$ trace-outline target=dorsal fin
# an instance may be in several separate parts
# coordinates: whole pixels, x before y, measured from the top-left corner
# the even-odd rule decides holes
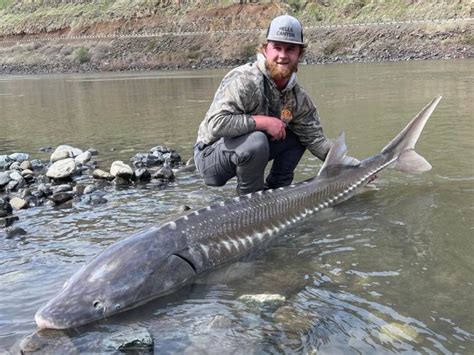
[[[318,176],[324,175],[324,176],[328,177],[336,175],[339,173],[339,169],[348,165],[344,163],[344,158],[346,157],[347,147],[345,141],[345,135],[343,131],[333,143],[320,170],[317,175]]]

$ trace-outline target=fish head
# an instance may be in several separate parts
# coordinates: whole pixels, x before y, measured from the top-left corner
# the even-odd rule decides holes
[[[73,328],[96,321],[122,311],[133,308],[171,292],[190,280],[195,276],[195,271],[189,262],[175,254],[176,246],[175,239],[168,236],[162,237],[159,229],[155,229],[136,234],[118,243],[113,244],[91,262],[80,269],[65,283],[61,291],[35,313],[35,320],[39,328],[58,329]]]

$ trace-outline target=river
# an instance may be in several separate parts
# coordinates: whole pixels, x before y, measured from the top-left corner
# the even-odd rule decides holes
[[[274,245],[251,262],[238,263],[199,280],[193,285],[165,299],[73,331],[43,331],[35,334],[34,312],[58,291],[72,273],[111,243],[134,232],[177,216],[185,204],[195,209],[235,193],[235,181],[222,188],[206,188],[194,173],[180,173],[175,181],[165,186],[151,183],[124,189],[107,188],[103,193],[108,202],[98,207],[79,202],[61,207],[37,207],[14,212],[21,219],[15,224],[28,232],[23,241],[0,238],[0,352],[27,346],[39,353],[106,352],[113,338],[144,329],[153,334],[155,351],[161,354],[294,353],[342,354],[419,353],[474,353],[474,212],[474,60],[468,60],[431,61],[301,66],[298,76],[301,83],[317,103],[326,133],[330,138],[345,130],[349,154],[361,159],[379,152],[420,109],[438,94],[444,97],[429,121],[416,148],[434,167],[429,173],[412,176],[389,170],[377,179],[378,190],[363,194],[320,214],[309,216],[279,235]],[[24,151],[32,158],[49,160],[49,153],[39,152],[40,147],[67,144],[83,149],[96,148],[98,165],[106,171],[114,160],[130,161],[131,156],[162,144],[178,151],[184,160],[190,157],[198,126],[226,70],[185,71],[32,76],[0,76],[0,155]],[[307,153],[298,167],[296,181],[314,176],[322,163]],[[247,302],[239,296],[265,293],[283,296],[286,301],[266,304]]]

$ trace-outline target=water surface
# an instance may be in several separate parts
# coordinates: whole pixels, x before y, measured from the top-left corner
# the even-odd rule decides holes
[[[473,125],[474,67],[473,60],[364,64],[342,64],[300,67],[299,80],[317,103],[326,133],[330,138],[345,130],[350,155],[362,158],[377,153],[433,96],[443,95],[416,148],[433,166],[433,170],[420,176],[389,171],[378,179],[379,190],[360,195],[334,208],[309,217],[279,235],[273,246],[251,263],[238,263],[206,278],[168,298],[75,331],[40,333],[43,353],[59,351],[104,352],[113,335],[145,328],[154,336],[157,353],[271,353],[294,352],[368,354],[408,352],[433,353],[472,353],[474,349],[473,275],[474,129]],[[99,166],[107,170],[114,159],[127,161],[135,154],[161,144],[177,150],[184,159],[190,158],[198,126],[226,70],[10,77],[0,76],[0,154],[27,152],[32,157],[47,160],[50,154],[38,152],[40,147],[68,144],[84,149],[97,148]],[[222,188],[206,188],[195,174],[184,173],[168,186],[152,184],[121,190],[105,189],[106,205],[92,206],[78,202],[62,208],[39,207],[17,212],[21,220],[16,224],[27,231],[26,242],[0,239],[0,349],[17,349],[21,340],[35,331],[34,312],[45,303],[74,271],[111,243],[136,231],[177,216],[184,204],[196,209],[224,197],[234,195],[235,181]],[[240,295],[263,293],[279,294],[286,298],[285,304],[255,305],[239,300]],[[315,175],[321,162],[307,153],[298,168],[296,181]]]

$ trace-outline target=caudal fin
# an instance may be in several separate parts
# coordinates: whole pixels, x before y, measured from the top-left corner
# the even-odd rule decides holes
[[[417,173],[428,171],[432,168],[429,162],[414,150],[417,141],[427,121],[441,99],[443,97],[441,96],[436,97],[415,116],[407,125],[387,146],[383,148],[382,153],[391,153],[398,158],[390,168],[406,172]]]

